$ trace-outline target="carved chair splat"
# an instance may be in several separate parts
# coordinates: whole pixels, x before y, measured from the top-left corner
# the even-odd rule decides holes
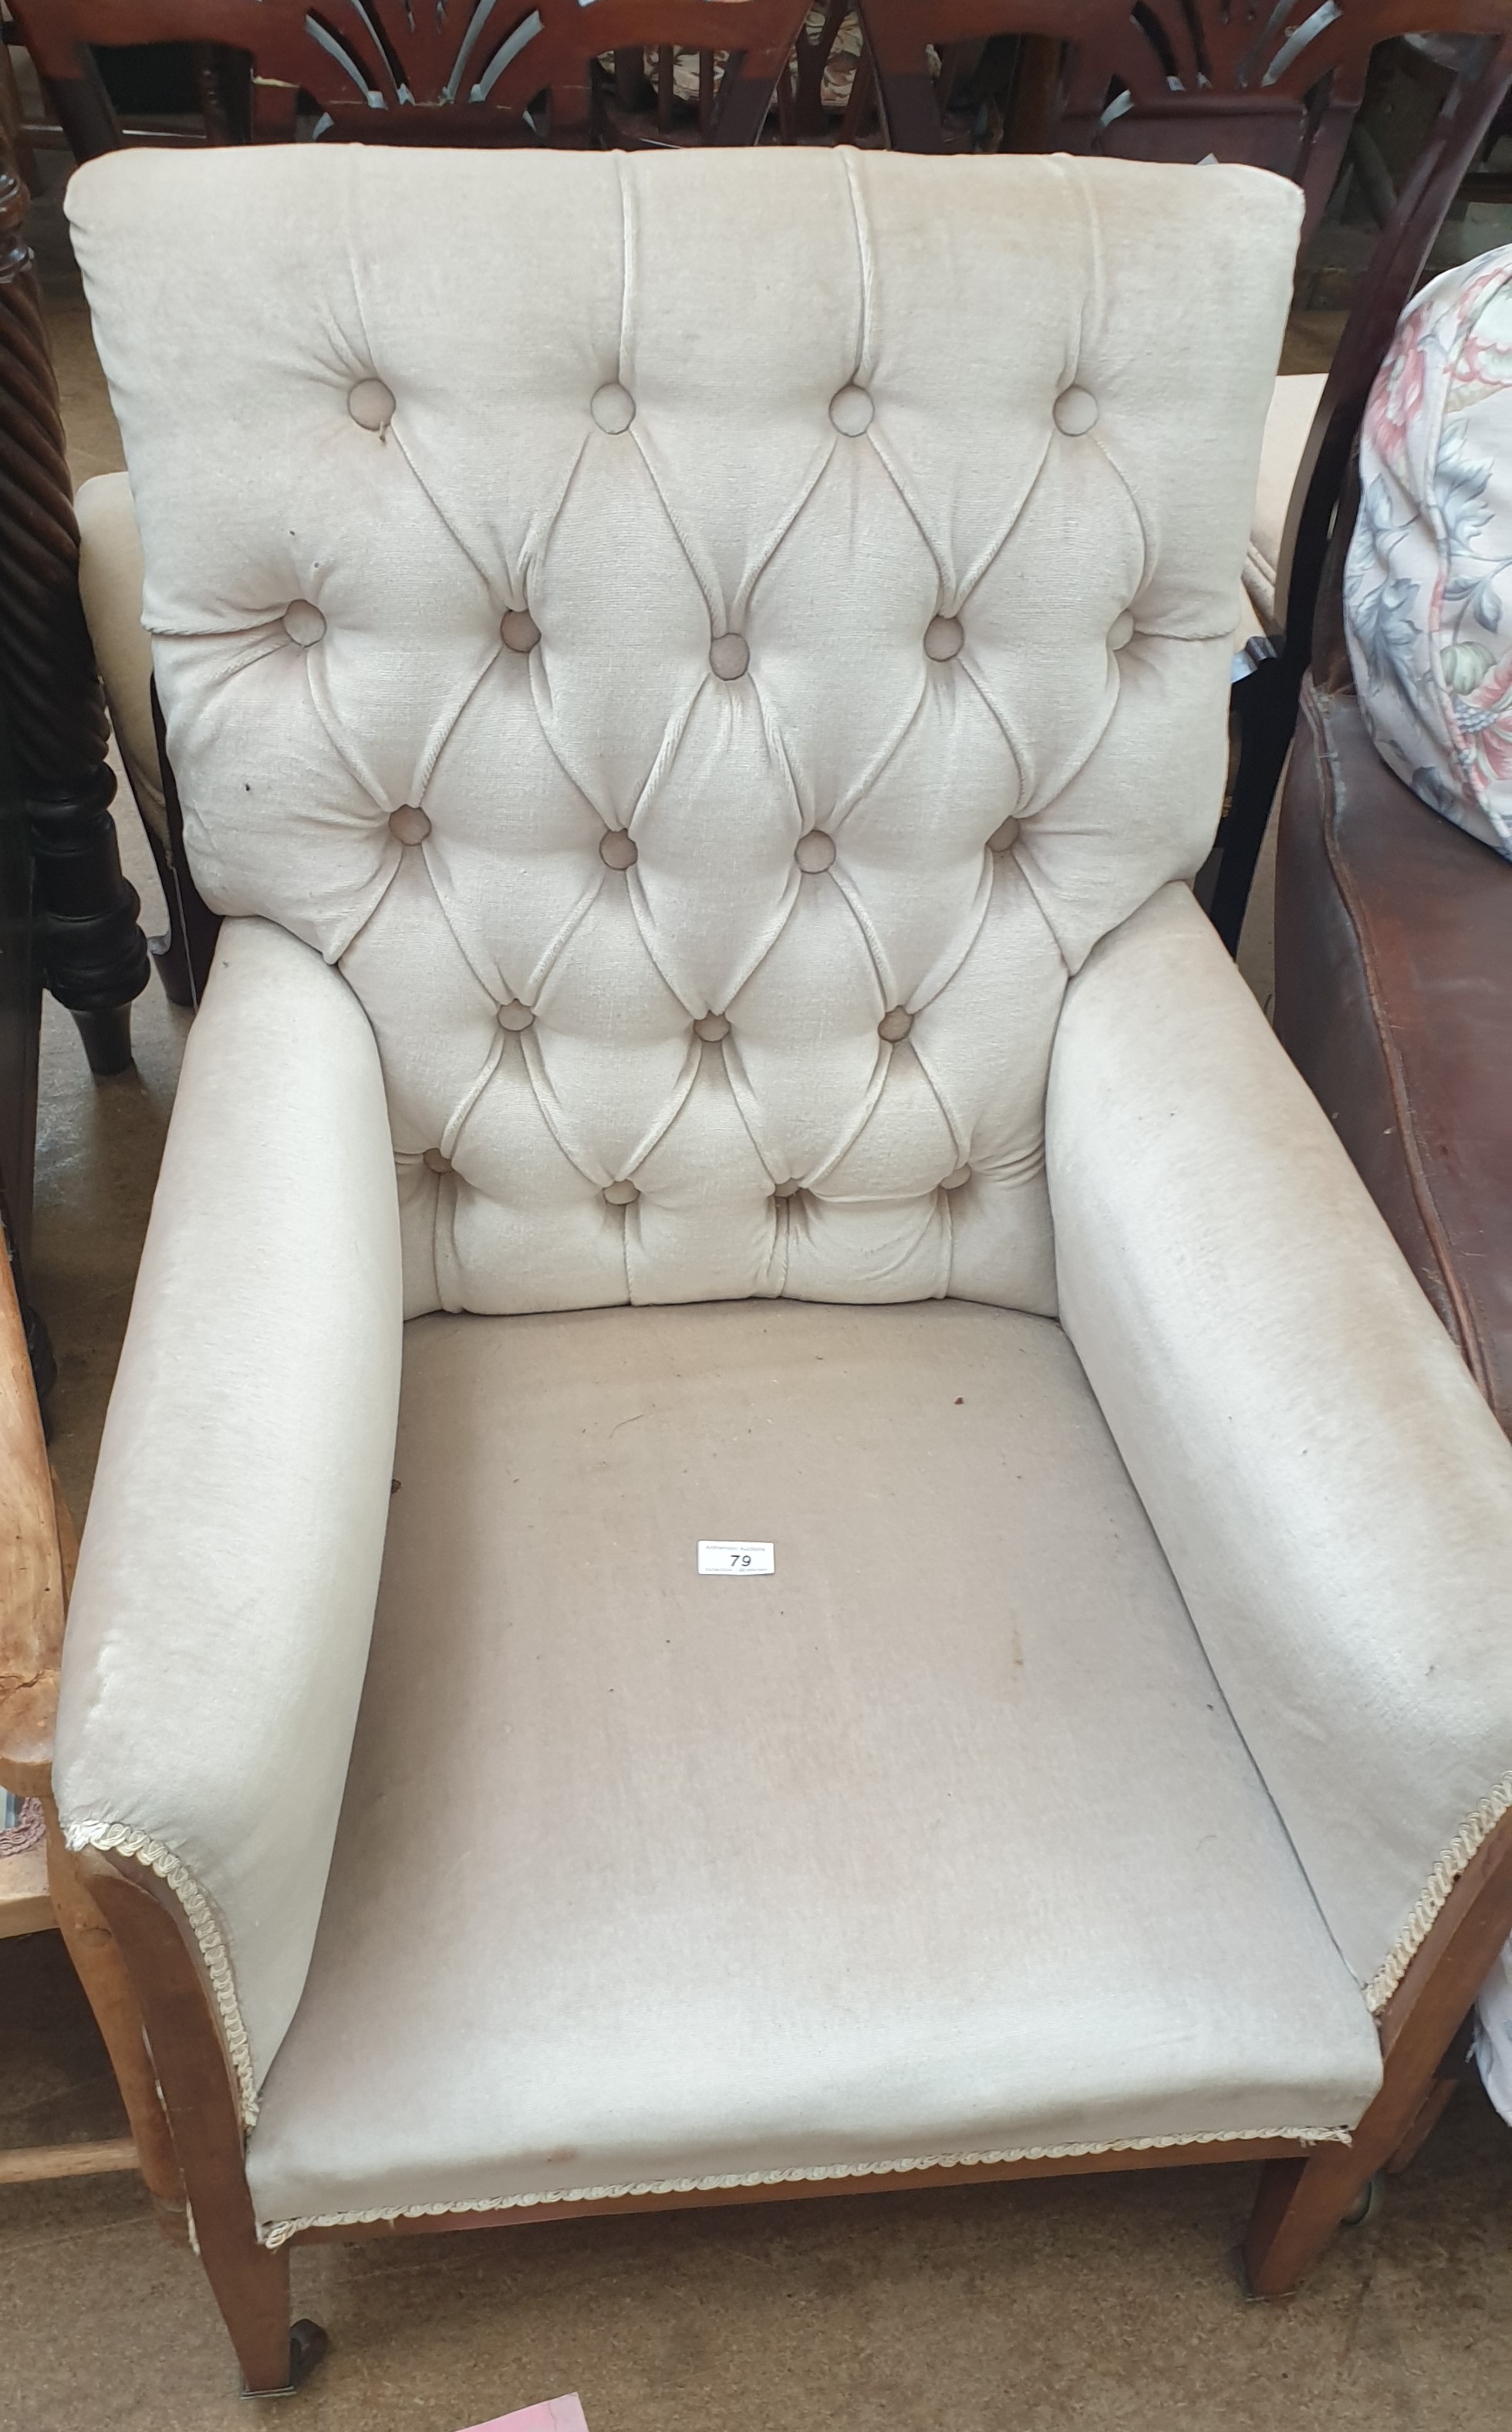
[[[696,135],[713,144],[748,144],[761,135],[803,19],[799,0],[598,0],[589,15],[573,0],[546,0],[528,10],[515,0],[445,0],[421,10],[395,0],[23,0],[16,16],[78,159],[92,158],[121,141],[93,65],[92,45],[194,40],[250,58],[254,135],[264,142],[293,138],[301,93],[318,109],[317,132],[326,139],[432,144],[654,142],[656,134],[613,110],[616,85],[639,92],[631,62],[647,50],[697,52],[703,64]],[[671,127],[670,64],[664,74],[661,133]],[[606,57],[625,63],[619,75],[599,70]]]

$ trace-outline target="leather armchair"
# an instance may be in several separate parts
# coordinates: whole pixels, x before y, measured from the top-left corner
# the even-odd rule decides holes
[[[320,2343],[288,2322],[288,2246],[325,2235],[1249,2155],[1268,2165],[1246,2256],[1257,2295],[1288,2288],[1421,2111],[1441,2052],[1512,1918],[1512,1457],[1337,1144],[1189,895],[1223,789],[1231,624],[1301,206],[1292,188],[1248,170],[850,154],[433,155],[311,148],[117,158],[81,172],[70,206],[141,517],[147,622],[194,877],[227,926],[187,1057],[63,1644],[55,1777],[66,1840],[129,1958],[205,2262],[252,2389],[290,2387]],[[769,1572],[708,1576],[700,1545],[771,1545]]]

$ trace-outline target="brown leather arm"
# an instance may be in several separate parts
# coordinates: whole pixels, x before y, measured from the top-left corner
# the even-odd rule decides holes
[[[1424,805],[1375,752],[1352,691],[1316,691],[1306,685],[1281,814],[1277,867],[1275,1022],[1278,1035],[1321,1103],[1418,1277],[1503,1426],[1512,1433],[1512,1094],[1507,1057],[1512,1037],[1512,867]]]
[[[72,1535],[55,1493],[9,1263],[0,1253],[0,1784],[19,1796],[40,1796],[48,1790],[65,1606],[64,1536],[72,1553]]]

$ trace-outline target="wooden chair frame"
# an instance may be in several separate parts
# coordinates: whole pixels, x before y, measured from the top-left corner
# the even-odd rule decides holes
[[[244,53],[252,60],[253,136],[261,142],[291,139],[301,93],[316,103],[327,138],[400,143],[566,144],[658,140],[655,132],[611,123],[597,60],[612,54],[621,64],[621,88],[645,50],[694,50],[708,62],[698,132],[714,144],[749,144],[761,135],[803,25],[803,0],[596,0],[591,10],[567,0],[496,0],[486,16],[460,0],[412,12],[396,0],[18,0],[12,10],[78,160],[115,148],[123,139],[91,51],[93,46],[186,41]],[[549,96],[544,122],[531,109],[543,94]],[[660,133],[665,140],[671,114],[664,110]]]

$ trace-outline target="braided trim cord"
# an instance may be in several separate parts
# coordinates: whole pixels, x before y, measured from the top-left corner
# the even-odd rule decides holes
[[[300,2231],[477,2213],[492,2213],[544,2205],[883,2176],[945,2168],[985,2167],[1021,2161],[1049,2161],[1110,2153],[1172,2150],[1198,2144],[1286,2141],[1309,2144],[1351,2143],[1352,2131],[1342,2127],[1256,2128],[940,2154],[876,2162],[798,2166],[790,2169],[555,2190],[483,2199],[378,2207],[259,2223],[260,2243],[276,2250]]]
[[[237,1997],[234,1975],[223,1929],[215,1908],[187,1867],[165,1845],[133,1827],[87,1819],[69,1826],[64,1837],[71,1850],[92,1849],[105,1853],[115,1851],[140,1862],[165,1882],[178,1900],[193,1932],[217,2006],[228,2053],[240,2091],[243,2123],[247,2129],[255,2124],[260,2107],[247,2032]]]
[[[1485,1841],[1512,1806],[1512,1777],[1509,1773],[1465,1819],[1455,1836],[1440,1855],[1392,1951],[1366,1987],[1366,1999],[1372,2014],[1379,2015],[1400,1984],[1436,1920],[1456,1881]]]

